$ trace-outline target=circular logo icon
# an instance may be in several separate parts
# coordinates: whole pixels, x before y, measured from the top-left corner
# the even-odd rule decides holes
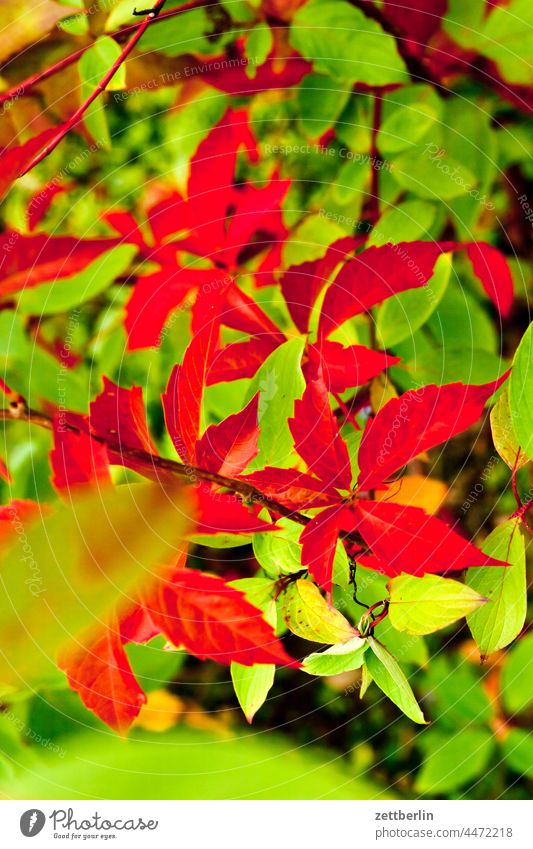
[[[23,813],[20,819],[20,829],[23,835],[27,837],[33,837],[40,833],[44,826],[46,821],[45,813],[37,809],[30,809]]]

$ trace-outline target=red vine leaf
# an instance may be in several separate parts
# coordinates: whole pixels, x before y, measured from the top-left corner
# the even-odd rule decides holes
[[[301,400],[295,401],[294,418],[289,419],[289,426],[295,441],[295,449],[305,461],[310,472],[320,478],[329,487],[338,487],[342,489],[351,489],[351,467],[347,448],[341,436],[339,428],[331,410],[328,391],[320,374],[309,381]]]
[[[171,580],[160,583],[146,605],[151,618],[161,631],[173,644],[184,648],[201,659],[210,658],[220,663],[228,664],[234,661],[246,665],[257,663],[269,663],[299,667],[298,663],[289,657],[273,630],[263,617],[262,612],[249,603],[241,592],[227,584],[220,578],[185,568],[176,570]]]
[[[146,696],[139,686],[132,671],[118,632],[106,626],[105,634],[87,646],[72,646],[62,652],[58,664],[66,673],[70,687],[77,692],[87,708],[92,711],[104,722],[120,734],[125,734],[139,713],[142,706],[146,701]]]
[[[228,417],[219,424],[208,427],[201,439],[196,443],[195,458],[198,465],[203,468],[233,478],[245,469],[258,453],[259,428],[258,423],[258,410],[259,394],[257,394],[243,410]]]
[[[421,508],[406,506],[391,502],[358,500],[354,507],[354,529],[358,531],[372,551],[374,557],[357,556],[358,561],[393,577],[403,572],[419,576],[429,573],[444,573],[472,567],[507,565],[486,555],[442,521],[425,513]]]
[[[358,480],[358,488],[366,490],[376,487],[416,456],[444,442],[474,424],[481,417],[486,402],[507,378],[507,373],[497,381],[481,385],[467,385],[458,382],[441,386],[429,385],[417,390],[410,390],[397,398],[391,399],[368,423],[363,434],[358,456],[360,472]]]

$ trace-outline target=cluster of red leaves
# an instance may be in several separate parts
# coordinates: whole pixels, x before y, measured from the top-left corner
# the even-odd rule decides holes
[[[365,248],[363,239],[342,238],[330,246],[321,258],[283,270],[278,284],[295,327],[283,332],[234,278],[250,262],[257,286],[275,282],[286,231],[279,208],[290,184],[275,173],[264,187],[235,181],[236,155],[243,146],[252,163],[258,156],[245,111],[228,111],[200,146],[192,160],[186,195],[166,194],[148,207],[149,240],[131,215],[116,210],[105,217],[122,239],[83,240],[11,233],[0,294],[5,297],[39,281],[69,276],[120,240],[136,245],[139,258],[159,267],[138,277],[125,314],[130,349],[157,345],[169,313],[192,299],[191,341],[180,364],[174,367],[162,398],[166,427],[177,453],[196,485],[194,519],[197,534],[276,532],[276,527],[234,494],[249,485],[273,503],[270,513],[313,510],[302,532],[302,565],[329,594],[332,586],[332,566],[339,535],[348,540],[350,554],[364,565],[388,575],[438,573],[500,563],[483,554],[454,528],[418,508],[395,503],[392,479],[411,459],[443,443],[479,420],[487,401],[505,378],[483,386],[426,386],[390,401],[364,426],[358,455],[359,473],[354,481],[350,455],[329,398],[362,386],[399,359],[363,345],[344,345],[330,338],[347,320],[366,313],[391,296],[427,284],[442,253],[464,250],[486,292],[503,316],[511,309],[512,281],[506,262],[496,249],[483,243],[417,242]],[[64,651],[60,664],[87,706],[112,727],[124,732],[138,713],[145,698],[131,671],[124,648],[128,642],[144,642],[157,634],[197,656],[225,662],[294,664],[259,611],[222,579],[186,568],[185,553],[173,572],[141,594],[129,609],[119,611],[92,641]],[[161,464],[147,425],[141,388],[121,388],[105,378],[103,392],[92,402],[87,416],[68,414],[56,419],[51,457],[54,485],[60,494],[80,485],[110,484],[109,465],[122,465],[153,479],[172,473]],[[266,357],[295,334],[306,337],[302,366],[306,387],[289,423],[299,461],[293,469],[268,467],[248,474],[246,470],[259,451],[258,395],[239,412],[202,431],[202,408],[206,386],[253,375]],[[224,344],[224,328],[242,334],[243,339]],[[385,490],[386,500],[374,501],[374,490]],[[199,267],[183,256],[198,258]],[[317,320],[315,314],[325,289]]]

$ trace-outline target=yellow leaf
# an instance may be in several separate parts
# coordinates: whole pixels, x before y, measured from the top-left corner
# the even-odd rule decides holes
[[[308,640],[323,643],[334,644],[344,642],[351,639],[355,634],[355,629],[340,612],[328,604],[321,594],[317,586],[309,581],[300,579],[289,585],[286,591],[283,604],[283,613],[287,626],[294,634]]]

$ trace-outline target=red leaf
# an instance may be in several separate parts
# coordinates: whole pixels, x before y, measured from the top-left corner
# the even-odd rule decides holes
[[[109,459],[106,446],[92,439],[86,433],[78,433],[67,429],[56,416],[53,427],[54,437],[54,446],[50,454],[50,461],[53,473],[52,482],[57,491],[70,490],[73,486],[98,482],[105,483],[110,482],[109,467]]]
[[[66,672],[70,687],[77,692],[87,708],[92,711],[104,722],[120,734],[125,734],[146,700],[146,696],[139,686],[132,671],[118,632],[107,627],[104,635],[88,646],[70,647],[61,654],[58,665]]]
[[[35,155],[39,153],[48,141],[56,135],[58,127],[48,129],[21,145],[4,148],[0,154],[0,201],[4,197],[16,179],[22,174],[33,159]]]
[[[298,663],[289,657],[269,624],[264,620],[262,612],[249,603],[241,592],[227,584],[220,578],[189,569],[177,569],[171,581],[161,582],[147,605],[150,616],[167,638],[176,646],[182,646],[191,653],[202,659],[210,658],[220,663],[228,664],[234,661],[247,665],[271,663],[299,667]]]
[[[28,226],[30,231],[34,231],[46,214],[55,197],[60,194],[73,188],[75,183],[59,183],[56,178],[34,194],[28,204],[27,213]]]
[[[117,451],[108,450],[110,463],[129,467],[146,475],[146,464],[129,457],[126,452],[122,453],[124,449],[140,450],[154,455],[158,453],[149,435],[141,387],[122,388],[104,376],[104,390],[90,405],[89,419],[91,432],[112,445],[119,446]]]
[[[277,326],[259,306],[234,283],[227,288],[226,297],[222,319],[225,326],[253,336],[272,336],[272,343],[283,344],[286,340],[285,335],[279,330]]]
[[[212,385],[222,382],[253,377],[258,369],[270,354],[278,346],[278,342],[270,336],[258,336],[249,340],[232,343],[220,349],[216,353],[207,377],[207,384]]]
[[[0,252],[2,256],[0,267],[0,298],[44,282],[49,282],[70,276],[79,272],[103,253],[119,243],[117,239],[103,239],[83,240],[68,236],[52,237],[47,234],[40,234],[26,236],[16,231],[9,231],[1,235]]]
[[[378,560],[365,563],[375,569],[378,564],[387,575],[394,577],[402,572],[419,576],[429,573],[442,573],[480,566],[500,566],[505,564],[486,555],[442,521],[425,513],[422,509],[398,504],[391,502],[358,500],[354,506],[355,529],[359,532]],[[362,564],[365,558],[358,558]]]
[[[325,338],[346,320],[367,310],[384,300],[403,291],[424,285],[432,276],[435,264],[440,254],[455,249],[455,243],[441,242],[442,243],[414,241],[370,247],[344,264],[326,293],[319,323],[319,337]]]
[[[240,190],[234,192],[235,209],[229,223],[226,240],[226,248],[224,252],[225,261],[230,266],[236,263],[241,250],[245,248],[256,231],[261,230],[267,232],[274,230],[274,236],[279,222],[276,213],[287,193],[290,185],[290,180],[283,180],[275,175],[269,183],[260,189],[247,182]]]
[[[210,425],[196,445],[195,456],[197,464],[202,468],[230,477],[234,477],[242,472],[257,454],[259,433],[258,420],[258,408],[259,394],[257,394],[243,410],[228,417],[218,425]]]
[[[304,529],[300,537],[302,545],[301,559],[302,565],[307,566],[315,582],[327,592],[331,594],[332,586],[332,576],[333,566],[339,534],[343,521],[344,508],[337,505],[325,510],[314,516]]]
[[[241,478],[256,488],[268,498],[275,500],[281,504],[294,510],[309,509],[315,507],[326,506],[338,503],[340,497],[337,491],[328,487],[321,481],[304,473],[289,469],[270,467],[256,471]]]
[[[221,301],[224,293],[219,290],[199,295],[194,308],[192,327],[193,337],[186,350],[181,365],[176,365],[171,373],[166,390],[162,397],[166,426],[175,448],[182,460],[190,463],[194,462],[196,443],[200,436],[201,410],[204,391],[211,364],[219,342]]]
[[[190,231],[195,225],[191,218],[191,213],[188,202],[176,190],[157,202],[149,208],[147,217],[156,243],[161,244],[176,234]]]
[[[473,271],[480,281],[483,287],[503,317],[508,317],[512,306],[514,293],[512,276],[506,260],[500,251],[488,244],[481,242],[468,244],[467,253],[472,265]]]
[[[340,497],[337,491],[327,486],[324,482],[293,469],[278,469],[273,466],[267,466],[265,468],[242,477],[242,479],[253,486],[266,496],[293,510],[304,510],[314,507],[324,507],[330,504],[336,504]]]
[[[282,292],[293,320],[300,332],[307,333],[309,329],[309,322],[312,309],[320,293],[326,284],[330,276],[338,264],[343,261],[346,255],[355,249],[357,243],[352,237],[344,237],[331,244],[322,258],[290,267],[283,275],[280,282]]]
[[[387,368],[399,362],[399,358],[382,352],[373,350],[361,345],[353,345],[345,348],[339,343],[328,340],[322,340],[319,349],[310,348],[311,352],[317,354],[320,358],[325,384],[332,393],[339,394],[350,388],[363,385]]]
[[[192,305],[190,293],[196,292],[199,287],[213,285],[221,274],[211,269],[194,269],[181,266],[173,259],[164,263],[160,270],[138,279],[126,307],[125,325],[128,336],[128,349],[133,350],[150,347],[159,347],[162,340],[162,332],[170,312],[179,307],[183,309]]]
[[[294,409],[294,418],[289,419],[289,426],[295,441],[295,448],[299,455],[305,460],[310,472],[318,477],[328,486],[350,489],[352,475],[348,450],[341,436],[338,425],[330,407],[328,392],[321,375],[308,382],[302,399],[295,402]]]
[[[127,210],[117,210],[106,212],[102,217],[122,238],[125,242],[137,245],[141,254],[147,253],[150,249],[138,224],[133,215]]]
[[[188,229],[192,229],[200,251],[205,254],[208,249],[210,256],[225,245],[228,208],[233,200],[234,177],[237,154],[243,145],[252,159],[257,157],[256,143],[250,131],[245,110],[233,111],[229,109],[201,143],[191,161],[188,188],[187,213],[189,217]]]
[[[198,506],[195,533],[212,535],[217,533],[248,534],[275,530],[275,525],[266,522],[258,517],[261,507],[257,505],[247,507],[237,496],[215,491],[211,488],[203,486],[197,489]]]
[[[367,425],[363,434],[358,456],[360,472],[358,480],[358,488],[366,490],[374,488],[416,456],[444,442],[473,424],[481,417],[486,402],[507,377],[506,373],[497,381],[479,386],[456,383],[441,386],[429,385],[417,390],[410,390],[397,398],[391,399]]]

